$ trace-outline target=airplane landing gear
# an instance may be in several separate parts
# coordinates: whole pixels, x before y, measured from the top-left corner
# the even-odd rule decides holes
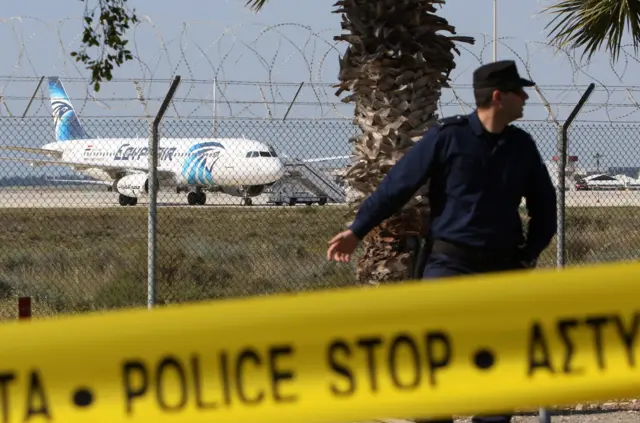
[[[206,202],[206,194],[202,190],[198,188],[195,192],[190,192],[187,197],[188,204],[191,205],[204,205]]]
[[[135,206],[137,203],[137,198],[135,197],[129,197],[122,194],[120,194],[119,197],[119,204],[122,206],[126,206],[130,205],[131,206]]]
[[[246,206],[251,206],[252,204],[252,199],[247,197],[243,197],[241,201],[241,205]]]

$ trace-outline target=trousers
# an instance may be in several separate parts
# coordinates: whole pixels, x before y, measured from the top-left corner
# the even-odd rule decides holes
[[[449,254],[433,251],[426,261],[421,278],[428,280],[437,280],[446,277],[505,270],[522,269],[522,266],[516,260],[509,260],[493,263],[484,263],[480,265]],[[511,423],[512,419],[512,414],[506,414],[502,415],[472,416],[472,423]],[[416,419],[416,423],[453,423],[453,418],[449,419],[437,420]]]

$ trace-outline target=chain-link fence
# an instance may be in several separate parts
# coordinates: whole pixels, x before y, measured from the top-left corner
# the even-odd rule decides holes
[[[565,265],[570,266],[593,263],[635,259],[640,257],[640,234],[639,229],[640,205],[640,169],[635,146],[640,137],[640,123],[605,123],[601,124],[579,123],[572,126],[569,131],[569,153],[567,157],[565,203]],[[558,180],[557,151],[554,144],[557,139],[554,125],[542,123],[524,123],[518,125],[531,133],[538,143],[542,155],[548,162],[548,168],[553,181],[557,184]],[[544,253],[540,265],[544,267],[556,267],[556,239]]]
[[[158,156],[157,231],[157,304],[225,297],[257,295],[286,291],[299,291],[349,285],[355,280],[352,267],[326,262],[327,240],[345,225],[345,191],[334,171],[347,161],[351,150],[346,140],[356,129],[347,121],[216,120],[215,129],[209,119],[176,120],[167,118],[160,126],[161,141]],[[7,300],[7,309],[15,311],[15,296],[24,295],[34,297],[34,315],[146,305],[147,299],[148,194],[144,195],[146,174],[126,176],[123,168],[141,168],[147,165],[149,123],[140,119],[82,119],[84,133],[105,139],[55,141],[53,118],[1,118],[0,125],[4,140],[22,150],[3,150],[2,156],[15,160],[1,160],[0,219],[3,228],[0,249],[0,296]],[[85,167],[68,165],[72,161],[90,163]],[[60,155],[52,149],[65,148],[68,153]],[[187,185],[201,184],[198,193]],[[136,199],[136,205],[122,200]]]
[[[158,163],[156,287],[157,304],[347,286],[355,283],[353,266],[326,261],[327,240],[346,224],[346,192],[339,173],[352,150],[348,138],[359,130],[348,120],[305,120],[217,119],[165,119],[161,124]],[[82,127],[86,135],[99,138],[81,141],[65,140],[51,118],[0,118],[3,141],[0,184],[0,302],[6,318],[15,315],[16,296],[32,296],[35,316],[146,305],[147,301],[148,251],[148,195],[141,195],[134,206],[130,200],[145,190],[145,177],[127,177],[124,168],[143,169],[148,161],[149,122],[139,119],[82,119]],[[640,255],[640,184],[634,146],[640,134],[640,124],[607,123],[603,124],[575,123],[570,129],[566,200],[566,265],[633,259]],[[519,122],[536,139],[555,182],[558,128],[550,122]],[[541,259],[540,267],[556,267],[556,244],[554,240]],[[187,188],[198,183],[203,189]]]

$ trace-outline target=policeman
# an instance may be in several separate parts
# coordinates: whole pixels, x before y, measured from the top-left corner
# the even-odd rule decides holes
[[[534,86],[534,82],[521,78],[514,61],[504,60],[483,65],[475,70],[473,76],[474,94],[477,108],[470,114],[446,118],[430,128],[425,134],[398,162],[388,173],[375,192],[364,201],[350,227],[330,240],[327,255],[329,260],[348,262],[359,243],[368,232],[401,208],[429,180],[430,223],[429,230],[432,241],[431,253],[426,261],[422,275],[426,280],[450,276],[534,267],[540,254],[549,244],[556,232],[556,194],[547,169],[532,136],[510,123],[522,117],[527,95],[523,88]],[[529,217],[528,231],[525,237],[519,208],[524,197]],[[511,422],[511,416],[475,417],[471,422]]]

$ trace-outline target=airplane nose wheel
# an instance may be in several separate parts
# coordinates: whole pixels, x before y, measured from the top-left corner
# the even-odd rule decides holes
[[[241,201],[241,205],[246,206],[251,206],[252,204],[252,199],[250,198],[243,198]]]

